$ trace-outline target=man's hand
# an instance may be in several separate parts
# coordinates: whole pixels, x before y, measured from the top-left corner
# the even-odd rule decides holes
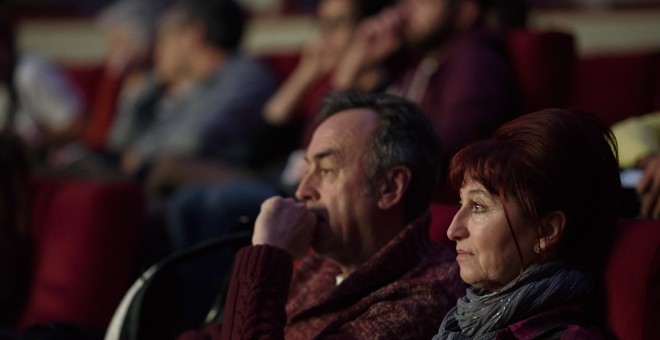
[[[656,154],[645,158],[640,163],[644,170],[643,176],[637,186],[637,192],[639,196],[641,205],[640,213],[643,217],[656,219],[660,217],[660,155]]]
[[[305,203],[297,202],[290,198],[272,197],[267,200],[262,204],[260,213],[256,219],[252,243],[254,245],[260,245],[265,244],[281,248],[289,252],[296,259],[301,258],[307,254],[312,241],[317,222],[317,216],[305,207]]]

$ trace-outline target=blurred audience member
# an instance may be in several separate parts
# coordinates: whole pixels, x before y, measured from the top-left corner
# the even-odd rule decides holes
[[[28,280],[30,265],[29,261],[28,222],[28,177],[29,171],[27,151],[23,142],[16,135],[2,132],[0,138],[0,291],[0,327],[13,327],[24,302]]]
[[[175,185],[190,180],[194,181],[201,178],[231,176],[232,170],[219,172],[217,164],[207,164],[204,160],[211,160],[222,164],[229,169],[248,167],[255,163],[260,155],[256,147],[268,129],[261,115],[263,105],[276,89],[276,79],[264,66],[240,53],[239,48],[246,18],[245,13],[235,2],[228,0],[205,1],[199,0],[181,0],[169,9],[162,24],[159,57],[162,63],[172,62],[178,79],[190,79],[192,83],[181,98],[177,98],[174,103],[157,103],[148,124],[134,140],[129,143],[121,158],[121,165],[124,171],[132,174],[154,165],[149,184],[156,188],[165,185]],[[203,160],[169,161],[165,160],[180,156],[197,158]],[[149,116],[147,111],[134,114]]]
[[[83,107],[81,97],[64,74],[51,63],[40,56],[21,52],[17,50],[13,28],[11,22],[8,18],[7,9],[3,7],[0,11],[0,125],[6,130],[14,131],[24,139],[31,148],[44,155],[46,151],[54,145],[58,145],[78,137],[82,130],[81,112]]]
[[[318,5],[316,13],[320,35],[305,46],[301,53],[301,58],[297,66],[274,96],[269,99],[264,111],[265,117],[268,122],[275,125],[280,125],[290,121],[297,111],[302,111],[303,119],[308,119],[317,112],[324,94],[329,90],[328,78],[345,52],[353,36],[355,29],[359,22],[380,12],[385,6],[389,5],[394,1],[342,0],[321,0]],[[309,96],[313,97],[311,102]]]
[[[103,73],[91,113],[86,132],[86,143],[96,151],[105,151],[110,128],[121,105],[135,100],[147,84],[146,80],[152,66],[152,54],[158,18],[172,0],[119,0],[112,3],[101,12],[97,20],[99,26],[104,32],[108,48],[108,53],[105,60]]]
[[[401,95],[419,104],[432,121],[446,155],[450,156],[464,144],[477,138],[487,136],[516,112],[515,78],[500,34],[484,29],[487,15],[491,10],[490,0],[401,0],[396,7],[364,22],[358,29],[356,36],[335,73],[334,82],[336,87],[346,89],[372,90],[387,86],[387,91]],[[359,81],[361,74],[381,70],[381,77],[367,82]]]
[[[612,130],[617,139],[619,148],[619,165],[621,169],[637,168],[641,170],[636,180],[631,183],[636,189],[640,206],[639,213],[642,217],[656,219],[660,218],[660,112],[655,112],[639,117],[631,117],[612,126]]]

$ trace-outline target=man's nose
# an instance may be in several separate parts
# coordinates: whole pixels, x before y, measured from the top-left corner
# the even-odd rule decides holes
[[[310,172],[304,176],[299,184],[295,194],[296,198],[297,199],[304,202],[310,201],[314,201],[319,199],[319,194],[316,188],[316,182],[314,175]]]

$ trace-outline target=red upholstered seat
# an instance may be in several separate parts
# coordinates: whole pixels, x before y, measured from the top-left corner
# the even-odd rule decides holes
[[[521,29],[509,32],[507,36],[508,49],[516,75],[523,113],[528,113],[551,107],[563,108],[567,106],[570,98],[574,64],[576,59],[576,55],[573,36],[567,33],[548,31],[533,31]]]
[[[449,240],[447,236],[447,230],[454,216],[458,210],[458,206],[440,203],[435,203],[431,205],[430,209],[432,216],[432,220],[430,230],[430,238],[435,242],[447,244],[453,244],[453,241]]]
[[[660,84],[653,84],[656,80],[658,63],[660,59],[660,53],[645,52],[627,54],[601,55],[581,58],[576,67],[573,106],[593,112],[598,115],[605,124],[610,125],[631,116],[640,115],[651,112],[654,108],[654,91],[658,91]]]
[[[660,221],[650,221],[626,219],[620,221],[617,232],[617,236],[606,268],[605,277],[606,290],[608,305],[607,315],[610,328],[619,339],[660,339]]]
[[[120,181],[101,182],[77,180],[57,180],[40,178],[34,181],[34,201],[32,207],[33,269],[27,304],[19,324],[21,328],[34,324],[58,321],[72,322],[105,329],[119,301],[134,278],[137,252],[144,216],[142,190],[136,183]]]

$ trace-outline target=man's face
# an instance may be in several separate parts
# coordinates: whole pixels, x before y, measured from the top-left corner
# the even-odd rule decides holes
[[[306,152],[307,170],[296,192],[296,197],[300,200],[306,202],[308,208],[320,216],[313,243],[313,248],[317,253],[328,256],[345,265],[351,264],[361,260],[363,256],[360,252],[373,240],[370,236],[373,232],[372,216],[376,205],[376,199],[368,193],[367,153],[379,120],[376,113],[369,109],[353,109],[337,113],[326,120],[318,127]]]
[[[357,10],[351,0],[323,0],[318,4],[317,14],[321,37],[323,43],[324,53],[329,53],[337,56],[345,50],[349,43],[354,31],[357,18]]]
[[[160,21],[155,46],[155,52],[154,61],[156,71],[161,78],[166,81],[175,81],[185,77],[189,69],[188,60],[188,56],[191,51],[189,43],[186,39],[186,33],[189,27],[185,23],[185,16],[183,12],[175,8],[165,13]]]
[[[442,43],[442,37],[447,35],[453,25],[453,18],[452,9],[450,5],[450,0],[401,0],[399,7],[402,12],[402,34],[407,45],[414,47],[427,48],[431,45]]]

